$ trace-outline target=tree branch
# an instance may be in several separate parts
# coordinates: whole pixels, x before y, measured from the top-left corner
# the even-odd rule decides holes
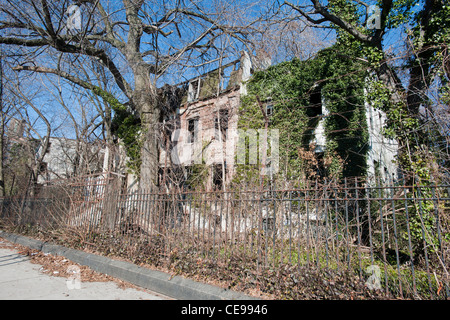
[[[43,67],[31,66],[17,66],[12,68],[12,70],[17,71],[30,71],[34,72],[50,74],[54,74],[66,79],[73,83],[78,85],[86,89],[92,90],[96,87],[95,86],[88,82],[80,79],[74,76],[73,76],[66,72],[61,70]]]
[[[7,44],[17,45],[29,47],[39,47],[43,46],[50,45],[50,43],[47,39],[43,38],[37,39],[25,39],[13,37],[0,37],[0,43]]]
[[[320,24],[327,21],[331,22],[338,26],[347,32],[352,35],[358,40],[367,43],[372,43],[375,37],[361,33],[357,28],[348,22],[344,19],[335,15],[327,10],[328,9],[320,4],[319,0],[310,0],[313,4],[315,11],[314,13],[310,13],[304,12],[301,8],[290,3],[285,0],[284,4],[289,6],[293,9],[298,12],[310,22],[316,24]],[[310,16],[314,14],[319,14],[324,18],[316,20]]]

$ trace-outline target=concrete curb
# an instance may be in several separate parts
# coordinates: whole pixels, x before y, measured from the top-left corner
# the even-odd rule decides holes
[[[62,256],[78,264],[87,266],[93,270],[131,283],[178,300],[256,300],[256,298],[245,295],[245,294],[198,282],[178,276],[173,276],[163,272],[140,267],[131,263],[111,259],[106,257],[93,254],[52,244],[27,237],[15,234],[8,233],[0,230],[0,236],[8,241],[50,254]]]

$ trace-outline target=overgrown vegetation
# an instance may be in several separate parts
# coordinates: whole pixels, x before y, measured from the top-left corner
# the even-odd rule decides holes
[[[112,132],[118,139],[118,143],[122,144],[126,151],[126,156],[128,157],[127,166],[132,173],[139,175],[141,160],[142,136],[142,128],[140,119],[132,112],[130,108],[120,102],[112,95],[108,92],[96,86],[93,89],[94,94],[100,96],[111,108],[114,112],[114,116],[112,120]]]
[[[266,70],[255,73],[248,84],[248,95],[243,97],[239,117],[239,127],[243,130],[264,128],[264,118],[257,99],[261,100],[265,108],[268,104],[274,108],[270,118],[269,129],[280,129],[280,175],[283,180],[300,180],[317,176],[341,177],[346,176],[364,176],[366,171],[366,153],[368,149],[368,139],[365,108],[364,87],[367,74],[363,64],[354,59],[359,49],[338,44],[319,52],[315,58],[307,61],[301,61],[297,59],[274,66]],[[326,144],[322,160],[314,160],[315,147],[319,147],[314,142],[314,131],[324,118]],[[240,171],[246,171],[247,167],[241,167]],[[324,172],[319,172],[319,167],[323,167]],[[307,153],[312,153],[308,160]]]
[[[403,295],[410,298],[442,298],[448,287],[449,220],[448,187],[437,190],[434,186],[439,183],[448,183],[449,143],[448,119],[450,59],[448,44],[450,40],[450,7],[442,0],[406,0],[384,1],[380,30],[368,30],[363,23],[365,17],[358,1],[330,0],[324,10],[336,16],[328,27],[336,31],[336,43],[304,61],[296,58],[255,73],[247,85],[248,95],[242,97],[238,127],[245,130],[265,128],[264,112],[268,117],[268,128],[280,130],[280,171],[275,177],[260,174],[262,159],[257,155],[257,164],[237,164],[232,190],[239,190],[245,183],[253,190],[265,189],[246,211],[240,211],[242,193],[231,199],[227,193],[207,204],[204,195],[195,195],[191,200],[189,212],[182,211],[178,202],[185,194],[155,196],[159,201],[152,212],[157,212],[146,224],[155,227],[153,235],[137,220],[151,211],[130,209],[131,198],[121,206],[111,200],[112,209],[95,207],[95,217],[81,216],[88,229],[70,226],[64,221],[71,205],[87,216],[92,207],[82,201],[84,194],[57,194],[68,203],[45,201],[43,218],[36,223],[32,218],[40,200],[30,203],[25,196],[17,204],[17,212],[12,212],[10,198],[2,202],[2,228],[44,237],[81,249],[87,249],[141,263],[164,268],[176,273],[221,282],[232,288],[260,291],[278,298],[294,299],[307,298],[376,298]],[[146,133],[142,128],[153,128],[161,119],[163,102],[158,102],[146,79],[150,70],[159,78],[159,64],[133,70],[135,77],[140,80],[134,90],[129,89],[105,50],[95,47],[98,38],[96,33],[92,41],[73,38],[72,52],[94,56],[111,71],[120,88],[131,101],[127,105],[120,103],[112,94],[95,86],[87,86],[114,110],[112,130],[125,148],[130,170],[139,176]],[[325,183],[322,195],[311,184],[325,177],[331,182],[353,177],[363,178],[367,175],[368,133],[365,105],[367,101],[387,115],[384,137],[395,139],[400,147],[397,162],[404,178],[396,184],[407,186],[397,191],[378,184],[378,189],[368,190],[366,185],[359,185],[360,193],[347,194],[347,183],[335,192],[335,198],[323,204],[329,190]],[[20,156],[20,145],[9,153],[11,174],[4,185],[13,194],[27,184],[26,159]],[[255,218],[255,213],[259,214],[257,223],[250,228],[236,227],[235,222],[225,225],[228,234],[212,245],[208,219],[215,220],[214,233],[225,214],[237,219]],[[407,49],[402,58],[393,56],[384,48],[383,35],[409,23],[410,29],[402,40]],[[37,43],[52,44],[57,51],[70,44],[56,42],[43,36],[53,34],[54,30],[42,33],[35,30],[36,42],[13,33],[1,39],[4,43],[25,46]],[[193,189],[205,189],[210,170],[204,162],[191,167],[186,184]],[[313,232],[306,226],[306,234],[277,238],[275,230],[291,227],[301,229],[300,217],[294,225],[291,215],[304,215],[308,219],[315,214]],[[369,266],[378,266],[383,291],[369,291],[365,286],[361,275]],[[324,223],[317,218],[323,211],[335,224],[337,234],[318,240]],[[59,62],[56,70],[21,65],[15,69],[49,72],[78,83],[82,82],[62,72]],[[145,183],[153,184],[158,160],[156,143],[151,146],[152,164],[144,168],[153,170]],[[119,224],[110,229],[103,219],[111,212],[123,214]],[[282,194],[270,193],[276,188],[296,190],[295,199],[288,199],[288,210]],[[216,89],[217,78],[211,77],[199,93],[203,98]],[[315,139],[318,126],[323,124],[325,145]],[[133,67],[140,48],[128,47]],[[127,21],[138,29],[142,27],[136,14]],[[312,21],[331,21],[317,6],[315,13],[325,18]],[[24,25],[5,21],[4,30]],[[228,200],[226,214],[216,208]],[[334,251],[329,252],[329,239],[334,241]],[[155,115],[143,123],[140,116]],[[121,41],[112,37],[108,43],[115,44]],[[149,138],[156,142],[158,135],[151,133]],[[171,51],[166,58],[169,62],[174,55]],[[12,14],[11,21],[20,20]],[[201,16],[198,12],[188,18]]]
[[[225,263],[223,259],[218,260],[189,246],[178,246],[169,252],[163,238],[159,236],[155,236],[148,240],[136,240],[130,245],[130,237],[139,238],[141,234],[128,230],[127,234],[106,233],[106,232],[91,234],[87,237],[77,230],[54,230],[50,232],[37,228],[25,227],[18,228],[2,228],[8,230],[18,232],[44,240],[56,243],[79,250],[85,250],[113,258],[125,259],[135,264],[168,271],[174,275],[180,275],[242,292],[262,298],[287,300],[305,299],[312,300],[336,300],[395,299],[395,296],[387,295],[381,290],[369,290],[364,280],[352,272],[327,269],[317,269],[309,267],[285,264],[281,267],[273,268],[265,268],[258,271],[253,268],[253,262],[248,257],[237,250],[227,258]]]
[[[407,187],[402,187],[403,195],[390,188],[374,187],[364,199],[354,192],[361,189],[357,186],[344,192],[335,185],[309,186],[303,190],[282,192],[263,195],[259,192],[206,192],[147,194],[136,193],[126,196],[108,195],[107,200],[101,201],[91,197],[89,202],[69,201],[87,193],[85,188],[68,189],[55,187],[47,190],[44,198],[6,200],[1,203],[1,215],[2,229],[38,237],[78,249],[93,251],[103,255],[123,258],[137,264],[153,267],[250,293],[260,293],[276,299],[384,299],[397,298],[444,299],[448,293],[448,278],[449,222],[446,218],[448,195],[441,191],[442,197],[422,198],[419,189],[410,194]],[[413,215],[414,208],[426,208],[435,215]],[[377,288],[368,286],[369,277],[375,277]],[[422,191],[436,192],[441,187]]]

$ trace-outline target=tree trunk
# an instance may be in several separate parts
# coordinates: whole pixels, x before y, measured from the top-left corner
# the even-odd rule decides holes
[[[159,120],[159,112],[158,108],[153,108],[153,110],[141,114],[142,120],[143,138],[141,155],[140,180],[140,190],[156,191],[158,184],[158,176],[159,154],[158,146],[159,132],[158,128]]]
[[[3,107],[3,76],[2,57],[2,53],[0,50],[0,197],[3,197],[5,195],[4,174],[3,165],[4,165],[3,161],[4,157],[3,153],[4,143],[4,137],[5,117]]]
[[[418,115],[419,111],[420,105],[426,102],[426,90],[430,84],[431,79],[430,74],[430,70],[432,66],[432,60],[435,53],[436,49],[430,48],[434,45],[433,37],[437,30],[430,25],[433,15],[437,14],[442,6],[441,0],[426,0],[425,3],[424,8],[420,13],[420,29],[418,37],[416,40],[416,47],[412,48],[417,52],[413,52],[412,65],[410,69],[410,77],[408,89],[407,100],[408,108],[412,114]],[[423,107],[428,107],[425,103]]]
[[[1,117],[0,122],[0,197],[6,196],[5,195],[4,175],[3,165],[3,161],[4,155],[3,156],[4,142],[4,117],[2,113],[0,116]],[[3,112],[1,109],[0,111]]]
[[[140,180],[139,189],[152,192],[157,190],[158,184],[158,175],[159,153],[158,147],[159,133],[160,111],[158,105],[158,101],[155,87],[151,82],[149,77],[147,68],[143,67],[137,67],[135,71],[136,78],[135,82],[136,88],[133,98],[133,102],[140,114],[142,127],[141,131],[142,137],[140,176]]]

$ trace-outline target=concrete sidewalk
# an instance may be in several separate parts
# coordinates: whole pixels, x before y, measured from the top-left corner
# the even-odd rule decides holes
[[[173,276],[163,272],[140,267],[131,263],[115,260],[105,257],[89,253],[43,242],[19,235],[8,233],[0,230],[0,237],[9,241],[15,243],[50,254],[62,256],[69,260],[88,267],[95,271],[126,281],[135,285],[152,291],[171,298],[185,300],[254,300],[256,299],[241,293],[206,284],[201,283],[178,276]],[[13,262],[19,258],[11,256]]]
[[[11,249],[3,248],[0,249],[0,300],[165,300],[163,296],[143,290],[137,290],[132,288],[120,289],[115,282],[84,282],[73,279],[53,276],[43,273],[40,265],[31,263],[28,257],[18,253],[12,246]]]

